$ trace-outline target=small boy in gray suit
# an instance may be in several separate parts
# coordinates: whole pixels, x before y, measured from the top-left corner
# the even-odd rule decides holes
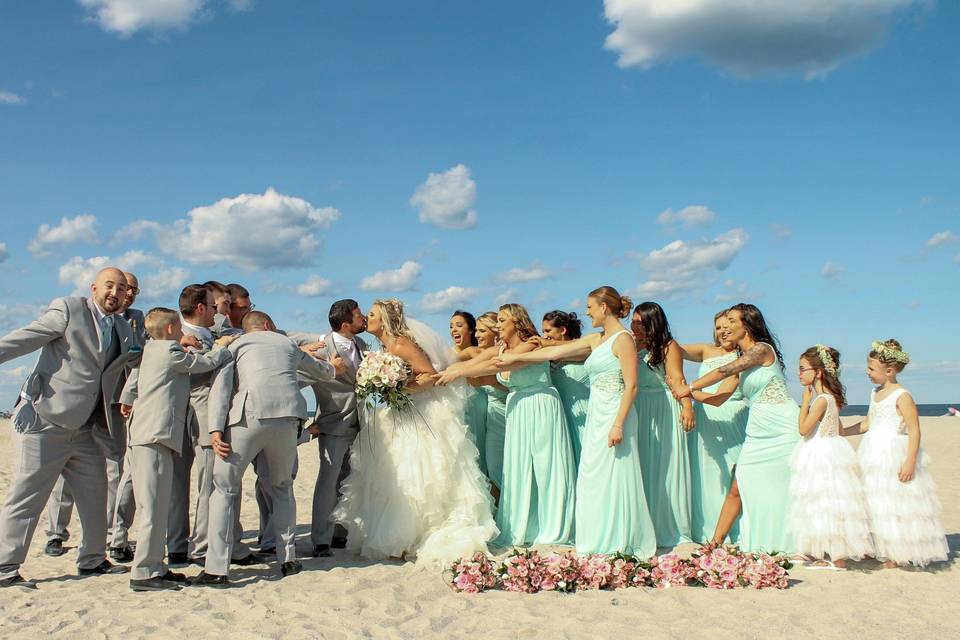
[[[186,428],[190,387],[190,375],[215,370],[232,359],[230,350],[218,348],[204,354],[187,353],[179,344],[183,334],[179,315],[171,309],[154,308],[145,316],[145,329],[152,339],[145,344],[137,378],[137,395],[128,424],[133,489],[138,505],[139,533],[129,585],[133,591],[179,590],[186,577],[168,570],[164,563],[167,519],[170,508],[173,476],[173,453],[180,453]]]

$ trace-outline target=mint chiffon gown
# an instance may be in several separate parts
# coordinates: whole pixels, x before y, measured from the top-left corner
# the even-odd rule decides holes
[[[717,406],[699,403],[695,404],[696,418],[696,428],[687,438],[691,472],[691,534],[694,541],[707,542],[712,538],[722,506],[732,482],[733,468],[736,464],[744,441],[748,412],[746,401],[738,387],[723,405]],[[737,359],[737,353],[729,353],[719,356],[705,359],[699,368],[698,378]],[[734,526],[729,535],[731,542],[736,543],[739,538],[739,526]],[[711,394],[719,387],[718,383],[702,390]]]
[[[657,542],[653,524],[647,506],[642,478],[636,410],[632,405],[623,426],[623,441],[614,447],[607,446],[609,433],[618,413],[624,389],[624,384],[619,361],[611,350],[616,334],[608,338],[593,351],[584,364],[590,379],[590,391],[587,418],[583,432],[581,456],[576,489],[576,552],[581,555],[622,553],[636,555],[644,560],[656,554]]]
[[[503,486],[503,474],[504,444],[506,428],[506,405],[507,391],[491,385],[484,385],[477,389],[487,397],[486,409],[485,450],[486,471],[489,479],[499,488]]]
[[[638,391],[635,402],[638,414],[640,451],[644,488],[659,547],[671,547],[691,541],[690,501],[690,469],[686,434],[680,423],[680,405],[673,396],[665,380],[665,369],[663,363],[654,368],[647,363],[648,351],[642,350],[638,355],[640,359],[638,370]]]
[[[559,395],[551,382],[548,362],[531,364],[506,374],[498,374],[498,380],[510,390],[506,400],[506,428],[501,495],[496,520],[501,533],[495,544],[499,546],[541,544],[566,544],[571,542],[574,518],[574,498],[576,473],[569,433]]]
[[[468,387],[468,396],[465,411],[465,421],[468,427],[468,434],[476,446],[479,452],[479,465],[482,472],[489,477],[485,450],[487,422],[487,408],[488,398],[487,394],[480,390],[472,387]]]
[[[587,419],[587,412],[590,394],[590,383],[589,376],[584,363],[574,362],[551,363],[551,377],[554,385],[560,395],[571,439],[575,462],[578,464],[580,459],[582,435]]]
[[[740,542],[742,549],[753,552],[793,552],[795,548],[793,531],[790,525],[790,495],[789,488],[791,476],[790,460],[794,448],[800,439],[798,428],[799,406],[789,394],[785,380],[778,365],[774,364],[766,366],[756,367],[740,374],[740,388],[749,403],[749,415],[746,427],[746,437],[737,463],[736,474],[743,508],[740,520]]]

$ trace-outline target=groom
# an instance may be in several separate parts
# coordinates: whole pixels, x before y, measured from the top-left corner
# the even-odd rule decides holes
[[[320,466],[313,498],[311,536],[314,557],[329,557],[331,546],[341,548],[345,546],[346,530],[328,521],[339,499],[340,485],[349,472],[348,451],[360,429],[356,392],[356,374],[364,353],[368,350],[367,344],[356,335],[366,330],[366,317],[355,300],[346,299],[335,302],[331,307],[328,316],[332,333],[322,337],[323,346],[319,350],[329,361],[339,354],[346,364],[346,370],[338,374],[335,379],[312,387],[316,396],[317,406],[314,422],[306,429],[317,439],[320,457]]]

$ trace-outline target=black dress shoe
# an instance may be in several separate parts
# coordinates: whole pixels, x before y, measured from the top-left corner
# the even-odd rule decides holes
[[[13,576],[6,578],[0,580],[0,588],[11,587],[20,587],[30,589],[37,589],[36,583],[30,580],[25,579],[18,573]]]
[[[208,586],[217,587],[228,586],[230,583],[227,575],[221,575],[209,574],[202,570],[201,573],[193,577],[187,579],[186,585],[191,586]]]
[[[134,554],[129,545],[121,547],[111,547],[108,552],[111,560],[124,563],[131,562],[134,558]]]
[[[46,555],[55,557],[60,556],[66,553],[66,550],[63,546],[63,540],[57,538],[49,539],[46,545],[44,551]]]
[[[78,575],[83,576],[114,574],[118,574],[125,573],[129,571],[128,567],[114,565],[105,559],[101,564],[95,567],[87,569],[82,568],[78,568]]]
[[[262,548],[258,550],[258,555],[276,555],[276,547],[268,547],[266,548]]]
[[[197,557],[192,557],[189,559],[189,563],[201,567],[205,566],[205,556],[199,556]]]
[[[169,565],[178,566],[182,566],[190,564],[189,558],[187,553],[168,553],[167,560]]]
[[[330,545],[324,544],[320,544],[318,545],[314,545],[312,554],[314,558],[319,557],[331,557],[334,555],[330,549]]]
[[[303,567],[301,562],[297,561],[290,561],[282,563],[281,568],[281,572],[284,577],[297,574],[301,572]]]
[[[233,565],[242,566],[248,566],[258,564],[263,564],[263,562],[256,554],[252,553],[240,559],[231,559],[230,563]]]
[[[333,537],[330,547],[337,549],[345,549],[347,544],[347,538],[343,537]]]
[[[156,576],[148,579],[130,580],[130,587],[132,591],[137,592],[160,591],[166,591],[168,590],[177,591],[181,589],[181,585],[176,582],[165,579],[165,577]]]
[[[164,575],[160,577],[164,580],[177,583],[187,583],[187,576],[184,574],[168,570]]]

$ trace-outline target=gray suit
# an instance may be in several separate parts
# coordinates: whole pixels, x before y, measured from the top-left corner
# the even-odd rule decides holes
[[[307,418],[305,401],[299,391],[298,372],[312,382],[334,379],[335,372],[331,364],[316,361],[299,349],[294,341],[274,332],[259,331],[243,334],[228,347],[235,358],[218,372],[210,392],[208,414],[209,432],[221,431],[233,449],[226,460],[217,457],[214,462],[214,492],[210,499],[210,522],[205,567],[206,573],[227,576],[234,538],[233,522],[242,475],[254,457],[262,452],[266,459],[271,480],[278,559],[281,563],[296,560],[295,541],[296,510],[292,487],[292,471],[299,425]]]
[[[337,503],[341,484],[349,472],[348,451],[360,429],[356,392],[356,368],[347,353],[342,353],[332,334],[326,337],[326,350],[329,360],[338,355],[346,362],[347,370],[332,381],[319,385],[313,385],[317,406],[313,424],[321,432],[317,437],[320,459],[320,465],[313,496],[311,534],[311,540],[314,545],[330,545],[336,528],[345,536],[345,531],[330,521],[330,517]],[[353,337],[353,343],[360,358],[369,348],[360,337]]]
[[[125,529],[131,525],[135,506],[133,500],[132,485],[126,481],[123,474],[126,449],[126,429],[116,429],[111,432],[97,430],[93,431],[94,438],[103,450],[106,460],[107,490],[107,524],[108,536],[112,535],[118,514]],[[70,535],[67,528],[72,517],[74,500],[72,491],[61,475],[54,488],[47,506],[49,528],[45,532],[48,539],[68,540]],[[143,312],[137,309],[131,308],[121,314],[115,314],[115,318],[123,318],[130,328],[136,344],[142,348],[146,341]],[[123,424],[123,419],[119,412],[119,392],[126,381],[126,371],[118,382],[118,392],[110,406],[115,424]]]
[[[20,431],[21,462],[0,514],[0,579],[15,575],[24,560],[41,512],[61,472],[71,485],[84,488],[75,495],[83,530],[78,559],[79,568],[94,568],[104,561],[106,533],[106,472],[103,452],[94,439],[93,432],[100,428],[112,433],[125,427],[110,409],[125,367],[138,361],[140,350],[127,323],[114,321],[107,348],[103,350],[93,302],[82,297],[65,297],[53,300],[45,313],[37,320],[0,338],[0,363],[40,349],[38,362],[24,384],[13,418],[14,427]]]
[[[219,348],[205,354],[187,354],[178,343],[167,340],[153,340],[145,346],[137,381],[137,397],[129,422],[130,459],[134,491],[140,503],[140,528],[131,578],[140,580],[166,574],[163,560],[174,475],[173,461],[184,445],[192,375],[208,373],[231,359],[230,352]]]

